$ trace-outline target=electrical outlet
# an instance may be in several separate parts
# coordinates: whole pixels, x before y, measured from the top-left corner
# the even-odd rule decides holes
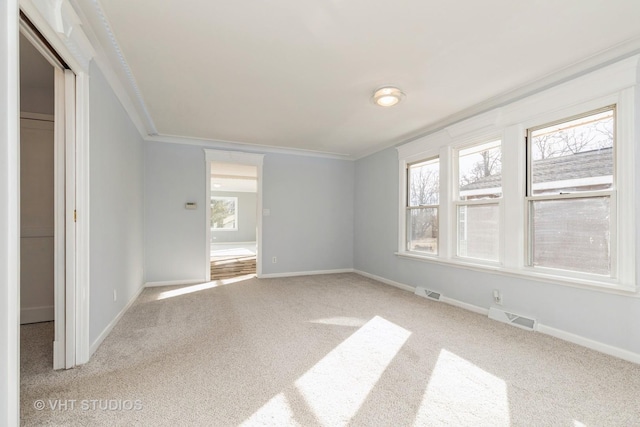
[[[275,263],[273,264],[277,263],[277,257],[273,256],[275,257],[272,257],[272,263]]]
[[[494,303],[498,305],[502,305],[503,304],[503,300],[502,293],[498,290],[497,289],[493,291],[493,295]]]
[[[115,288],[113,291],[113,301],[116,302],[117,300],[117,291]]]

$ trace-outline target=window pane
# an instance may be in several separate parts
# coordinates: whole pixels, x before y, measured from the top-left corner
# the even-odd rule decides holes
[[[490,204],[486,205],[480,205],[458,206],[458,256],[487,260],[497,261],[499,257],[499,204]]]
[[[407,210],[407,240],[408,250],[428,253],[433,254],[437,254],[438,250],[438,208],[415,208]]]
[[[612,188],[613,178],[614,109],[605,111],[540,129],[531,132],[530,150],[532,171],[530,176],[532,195],[555,194],[562,192],[592,191]]]
[[[236,230],[237,226],[236,222],[237,218],[237,198],[229,197],[211,197],[211,229]]]
[[[437,158],[430,160],[410,165],[408,169],[408,206],[435,205],[439,204],[439,160]]]
[[[499,197],[502,195],[501,180],[501,141],[494,141],[458,151],[458,164],[459,196],[460,200],[467,200]]]
[[[533,252],[532,262],[534,266],[538,266],[605,275],[610,275],[610,197],[594,197],[592,198],[578,198],[538,201],[531,201]]]

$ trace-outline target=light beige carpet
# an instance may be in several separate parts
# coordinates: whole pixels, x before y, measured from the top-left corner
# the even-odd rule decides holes
[[[146,289],[87,364],[69,371],[51,372],[50,342],[52,338],[52,324],[23,326],[21,413],[23,425],[160,426],[233,426],[237,425],[364,426],[640,426],[640,366],[549,337],[508,326],[467,311],[425,299],[353,274],[276,279],[253,279],[215,287],[209,285]]]

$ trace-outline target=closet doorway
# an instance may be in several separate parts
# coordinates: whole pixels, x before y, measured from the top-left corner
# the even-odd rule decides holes
[[[21,15],[20,28],[20,173],[20,278],[20,327],[34,329],[33,334],[21,333],[26,337],[32,335],[43,339],[51,357],[53,369],[71,368],[76,365],[75,304],[75,121],[76,114],[75,75],[28,20]]]

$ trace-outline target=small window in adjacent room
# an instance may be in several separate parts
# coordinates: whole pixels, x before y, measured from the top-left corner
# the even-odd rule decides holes
[[[225,197],[211,196],[211,229],[215,231],[238,231],[238,201],[237,197]]]
[[[458,188],[458,196],[455,203],[457,218],[457,256],[464,258],[470,258],[488,261],[499,261],[500,223],[500,204],[502,193],[502,180],[501,176],[502,166],[501,141],[497,140],[468,147],[457,151]]]
[[[527,193],[529,234],[528,261],[530,266],[587,273],[611,277],[615,276],[612,234],[616,227],[615,204],[615,108],[613,106],[528,130]]]
[[[439,198],[439,157],[426,160],[407,165],[407,177],[406,230],[407,234],[406,239],[408,251],[437,255],[438,251],[438,243],[439,227],[438,220]]]

